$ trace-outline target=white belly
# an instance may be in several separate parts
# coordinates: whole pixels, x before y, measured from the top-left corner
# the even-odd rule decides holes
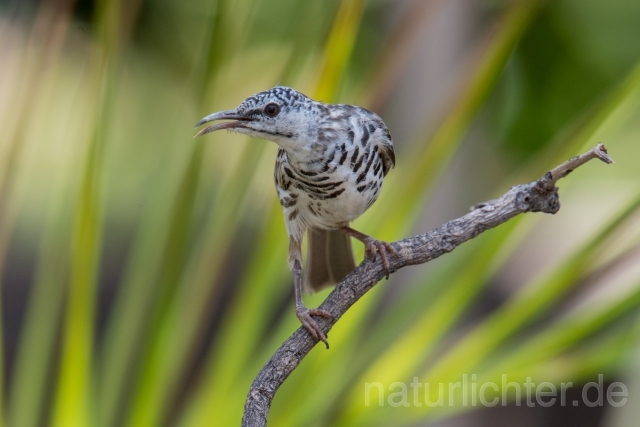
[[[379,188],[372,187],[366,191],[359,192],[356,185],[345,185],[345,191],[337,197],[331,199],[319,200],[314,200],[306,194],[300,194],[299,212],[304,222],[309,226],[324,229],[334,229],[348,224],[363,214],[373,203],[377,199],[379,192]]]

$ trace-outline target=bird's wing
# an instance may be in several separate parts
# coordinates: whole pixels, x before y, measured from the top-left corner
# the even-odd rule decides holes
[[[378,151],[383,161],[383,172],[386,177],[387,172],[395,166],[395,156],[393,146],[390,144],[384,144],[384,143],[377,146]]]

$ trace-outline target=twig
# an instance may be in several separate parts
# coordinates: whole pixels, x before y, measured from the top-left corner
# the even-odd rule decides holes
[[[427,233],[391,243],[399,255],[390,259],[390,271],[394,272],[405,266],[425,263],[453,250],[458,246],[485,231],[495,227],[522,213],[529,212],[542,212],[554,214],[560,209],[558,189],[555,185],[558,180],[566,176],[576,168],[594,158],[598,158],[607,163],[613,163],[602,143],[582,155],[574,157],[548,172],[540,179],[531,183],[513,187],[500,198],[474,206],[471,212],[460,218],[450,221]],[[242,422],[242,427],[254,427],[265,426],[272,399],[280,386],[308,353],[317,343],[304,328],[300,326],[282,345],[261,370],[253,382],[246,400]],[[337,286],[320,307],[333,315],[333,319],[317,318],[316,320],[326,334],[350,307],[386,275],[381,263],[365,260]]]

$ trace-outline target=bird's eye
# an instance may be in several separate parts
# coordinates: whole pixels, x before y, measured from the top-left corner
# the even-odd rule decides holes
[[[264,110],[267,116],[272,117],[273,117],[277,116],[280,111],[280,109],[279,105],[274,103],[267,104]]]

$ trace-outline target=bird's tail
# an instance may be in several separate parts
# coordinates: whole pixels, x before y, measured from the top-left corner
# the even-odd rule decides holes
[[[307,233],[308,249],[307,260],[303,285],[306,292],[316,292],[326,287],[335,285],[341,281],[347,274],[354,270],[355,266],[355,262],[350,237],[344,233],[338,230],[324,230],[309,228]]]

